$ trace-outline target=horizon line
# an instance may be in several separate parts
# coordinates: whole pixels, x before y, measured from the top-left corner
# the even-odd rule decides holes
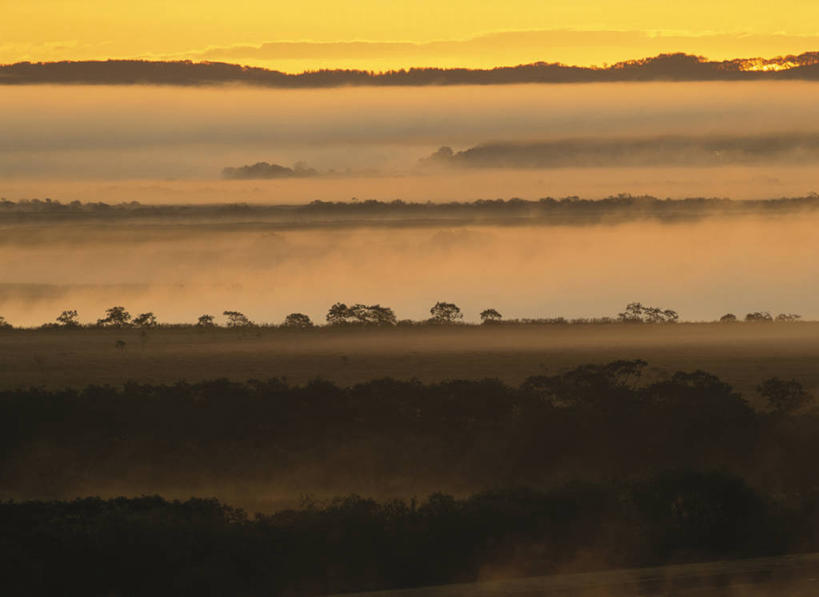
[[[633,80],[750,80],[790,78],[782,75],[805,75],[792,78],[819,79],[819,50],[764,58],[760,56],[713,60],[705,56],[682,52],[668,52],[606,64],[586,66],[541,60],[526,63],[498,65],[484,68],[419,66],[381,70],[354,68],[315,68],[292,73],[266,67],[218,60],[121,58],[37,61],[27,60],[0,64],[0,84],[73,84],[77,83],[122,84],[154,83],[176,85],[227,83],[245,83],[259,85],[274,85],[314,78],[318,75],[348,75],[360,79],[345,81],[313,81],[311,86],[378,83],[405,85],[453,84],[471,82],[462,80],[390,81],[394,77],[435,73],[462,77],[516,73],[520,76],[502,80],[476,81],[480,83],[563,82],[613,82]],[[194,69],[198,72],[161,73],[155,69],[161,66]],[[139,68],[142,72],[134,73],[111,71],[110,66]],[[83,66],[93,72],[82,72]],[[608,79],[598,75],[614,75]],[[99,67],[109,67],[100,73]]]

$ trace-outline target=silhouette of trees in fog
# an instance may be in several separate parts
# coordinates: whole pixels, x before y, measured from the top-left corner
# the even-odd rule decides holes
[[[430,308],[431,317],[429,321],[433,323],[442,324],[453,324],[463,319],[463,315],[460,308],[456,304],[440,301]]]
[[[12,325],[2,316],[0,316],[0,329],[12,329]]]
[[[773,321],[773,318],[769,312],[753,312],[746,314],[745,319],[746,322],[769,322]]]
[[[480,313],[480,317],[483,324],[490,324],[499,322],[502,320],[502,316],[496,309],[492,308],[488,308]]]
[[[145,312],[147,313],[142,313],[133,319],[133,326],[140,328],[152,328],[157,327],[158,323],[156,316],[151,312]]]
[[[243,313],[236,311],[231,311],[227,310],[222,313],[227,318],[226,325],[229,328],[242,328],[251,327],[254,325]]]
[[[675,323],[679,320],[679,316],[676,311],[668,309],[662,309],[657,307],[645,306],[638,302],[634,302],[628,304],[623,312],[618,314],[618,320],[624,323],[650,323],[654,324],[661,323]]]
[[[313,327],[313,323],[308,315],[301,313],[292,313],[287,315],[283,323],[284,327],[297,328],[308,328]]]
[[[106,317],[97,320],[97,327],[109,327],[118,328],[129,327],[131,324],[131,314],[121,306],[116,306],[106,309]]]
[[[196,326],[202,328],[210,328],[215,327],[214,316],[207,314],[202,314],[197,320]]]
[[[389,326],[395,326],[397,323],[397,319],[392,309],[388,307],[383,307],[379,304],[373,305],[356,304],[349,306],[343,303],[336,303],[330,307],[326,316],[327,323],[332,326],[347,325],[355,324],[360,325]]]
[[[430,310],[430,318],[418,321],[404,319],[399,322],[393,309],[379,304],[372,305],[336,303],[329,308],[325,318],[329,327],[350,326],[401,327],[463,323],[464,314],[456,304],[439,300]],[[652,324],[679,323],[679,314],[674,310],[644,305],[638,302],[628,304],[623,312],[619,313],[615,319],[609,317],[568,319],[563,317],[539,318],[504,319],[498,309],[488,308],[479,313],[481,324],[493,324],[507,326],[538,325],[599,325],[617,323],[633,324],[637,323]],[[168,323],[160,324],[154,312],[143,312],[134,317],[122,306],[106,308],[105,317],[98,319],[94,326],[79,324],[77,310],[65,310],[56,319],[57,323],[41,325],[42,329],[51,328],[135,328],[146,329],[164,327],[186,327],[192,324]],[[237,311],[227,310],[222,313],[226,318],[225,327],[231,329],[254,327],[276,328],[274,324],[253,322],[244,314]],[[767,312],[754,312],[746,315],[745,322],[761,322],[794,323],[802,321],[800,314],[782,313],[774,317]],[[307,314],[296,312],[287,315],[279,327],[288,328],[308,328],[316,326]],[[213,315],[205,314],[200,316],[194,326],[200,328],[219,328]],[[719,319],[720,323],[737,322],[736,316],[729,312]],[[12,327],[3,319],[6,328]]]
[[[68,328],[74,328],[79,327],[78,314],[78,310],[64,310],[56,319],[59,325]]]

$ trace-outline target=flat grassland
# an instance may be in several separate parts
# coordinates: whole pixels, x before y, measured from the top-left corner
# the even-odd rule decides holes
[[[419,379],[426,382],[450,379],[498,378],[514,385],[529,376],[558,373],[582,364],[641,358],[649,363],[647,375],[658,378],[680,370],[702,369],[717,375],[751,398],[755,386],[766,377],[796,378],[809,390],[819,389],[819,322],[747,324],[688,323],[669,325],[588,324],[514,325],[378,328],[318,328],[302,330],[263,327],[244,329],[173,327],[150,329],[59,329],[9,330],[0,332],[0,390],[34,385],[50,388],[96,384],[120,385],[128,381],[159,383],[225,378],[237,381],[281,377],[294,384],[320,377],[344,386],[376,378]]]

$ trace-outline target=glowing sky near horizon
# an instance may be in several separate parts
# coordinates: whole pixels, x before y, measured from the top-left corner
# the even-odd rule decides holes
[[[819,49],[819,4],[813,0],[751,1],[743,0],[673,2],[653,0],[508,0],[500,1],[378,0],[305,0],[296,4],[266,0],[175,0],[144,0],[138,3],[95,0],[1,0],[3,17],[0,21],[0,62],[122,58],[220,60],[259,65],[293,71],[320,67],[393,68],[413,65],[482,67],[542,60],[584,64],[598,64],[670,51],[696,52],[712,58],[767,56]]]

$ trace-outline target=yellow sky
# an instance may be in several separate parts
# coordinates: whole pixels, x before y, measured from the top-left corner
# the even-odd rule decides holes
[[[0,0],[0,61],[123,58],[183,58],[233,61],[294,71],[312,67],[350,67],[378,69],[409,66],[490,66],[543,60],[587,64],[599,64],[666,51],[689,51],[715,58],[799,52],[819,48],[819,3],[815,0],[551,0],[307,0],[283,2],[272,0],[142,0],[136,3],[111,0]],[[349,45],[351,41],[379,43]]]

